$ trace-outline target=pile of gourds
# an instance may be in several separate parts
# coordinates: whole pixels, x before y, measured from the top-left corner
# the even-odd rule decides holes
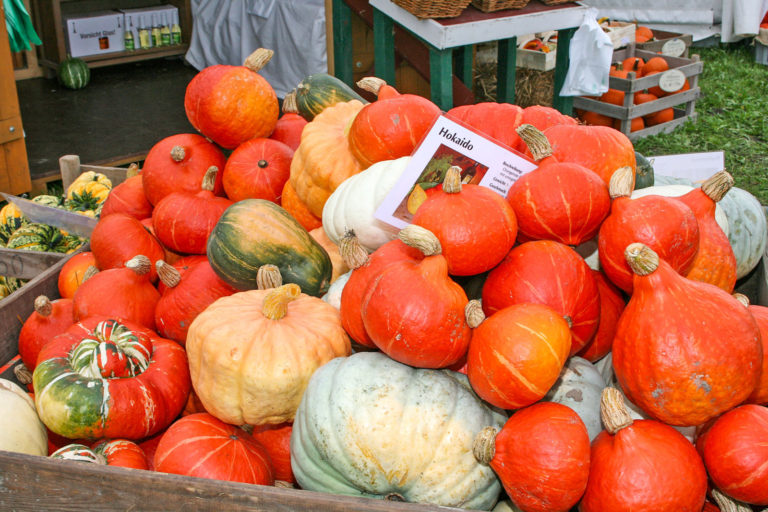
[[[456,167],[414,205],[413,224],[398,232],[372,215],[403,171],[416,145],[440,113],[436,105],[371,78],[360,87],[376,96],[370,104],[327,74],[308,77],[286,101],[278,119],[276,94],[257,72],[269,55],[259,51],[243,66],[213,66],[199,73],[188,86],[185,104],[190,121],[204,135],[180,134],[159,141],[148,154],[142,172],[112,189],[91,239],[91,252],[77,255],[61,270],[59,300],[39,299],[18,340],[21,357],[30,374],[34,403],[14,397],[26,421],[37,438],[28,451],[62,458],[267,485],[280,481],[308,490],[465,508],[534,511],[655,511],[745,510],[768,502],[768,309],[733,297],[734,285],[760,262],[768,234],[763,210],[751,194],[734,188],[729,173],[720,172],[701,185],[656,185],[637,191],[636,155],[627,137],[612,128],[584,126],[550,108],[488,103],[454,108],[447,114],[530,156],[539,167],[517,180],[506,197],[478,185],[462,183]],[[227,159],[219,146],[234,150]]]

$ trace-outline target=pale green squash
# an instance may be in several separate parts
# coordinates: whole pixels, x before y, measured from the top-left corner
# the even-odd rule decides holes
[[[322,300],[336,308],[338,310],[340,310],[340,302],[343,289],[351,275],[352,271],[351,270],[339,276],[336,280],[331,283],[327,292],[322,296]]]
[[[569,407],[575,411],[586,425],[591,442],[603,429],[600,414],[600,403],[602,391],[605,387],[605,383],[600,373],[592,363],[585,359],[574,355],[567,362],[563,369],[559,378],[547,394],[543,400],[560,403]]]
[[[291,439],[291,459],[293,472],[301,489],[382,499],[394,497],[409,502],[487,510],[494,506],[501,489],[500,482],[490,467],[479,464],[474,458],[472,447],[476,435],[487,425],[501,429],[507,419],[505,415],[490,408],[472,392],[464,375],[448,370],[418,369],[396,362],[380,352],[360,352],[346,358],[337,358],[320,367],[312,376],[295,417]]]
[[[742,278],[751,272],[757,265],[763,256],[768,238],[768,229],[764,209],[757,198],[747,191],[737,187],[733,187],[718,204],[723,208],[729,224],[728,238],[737,260],[737,278]]]

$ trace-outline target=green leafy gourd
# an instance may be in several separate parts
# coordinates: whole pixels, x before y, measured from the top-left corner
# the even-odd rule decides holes
[[[475,395],[464,375],[448,370],[418,369],[396,362],[380,352],[360,352],[346,358],[336,358],[318,369],[311,378],[295,417],[291,440],[292,470],[302,489],[347,495],[486,510],[494,506],[501,488],[498,479],[490,467],[479,464],[474,458],[472,448],[475,437],[484,427],[491,426],[500,429],[506,421],[505,415],[493,410]]]
[[[336,77],[323,73],[318,73],[305,77],[298,85],[296,91],[296,100],[298,112],[306,121],[312,121],[314,117],[328,107],[341,102],[346,102],[354,99],[364,103],[369,103],[359,95],[346,84]]]
[[[72,89],[80,89],[88,85],[90,78],[90,71],[87,64],[83,59],[69,57],[59,64],[57,71],[57,76],[60,83],[65,87]]]

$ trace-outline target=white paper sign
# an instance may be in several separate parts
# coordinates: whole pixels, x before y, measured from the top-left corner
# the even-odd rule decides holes
[[[685,80],[686,78],[684,73],[676,69],[671,69],[662,73],[659,79],[659,87],[666,92],[675,92],[680,90],[685,84]]]
[[[678,38],[676,38],[668,41],[663,44],[661,51],[662,55],[670,56],[675,57],[679,57],[683,55],[686,49],[686,45],[684,41]]]
[[[724,151],[682,154],[648,157],[652,163],[654,170],[654,174],[673,177],[686,178],[695,182],[700,181],[704,181],[716,173],[725,169],[724,158]]]
[[[441,183],[448,168],[454,165],[461,167],[462,183],[475,184],[489,188],[505,197],[508,190],[519,177],[537,167],[534,162],[520,154],[467,127],[444,116],[440,116],[414,152],[408,166],[375,212],[376,218],[399,229],[406,227],[411,221],[413,213],[408,210],[408,201],[416,186],[426,190]]]

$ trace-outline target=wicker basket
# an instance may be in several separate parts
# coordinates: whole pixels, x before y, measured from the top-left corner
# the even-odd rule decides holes
[[[577,0],[540,0],[546,5],[556,5],[574,2]]]
[[[396,4],[419,18],[449,18],[459,16],[470,3],[473,0],[391,0]]]
[[[529,2],[529,0],[472,0],[472,5],[483,12],[492,12],[505,9],[520,9],[525,7]]]

